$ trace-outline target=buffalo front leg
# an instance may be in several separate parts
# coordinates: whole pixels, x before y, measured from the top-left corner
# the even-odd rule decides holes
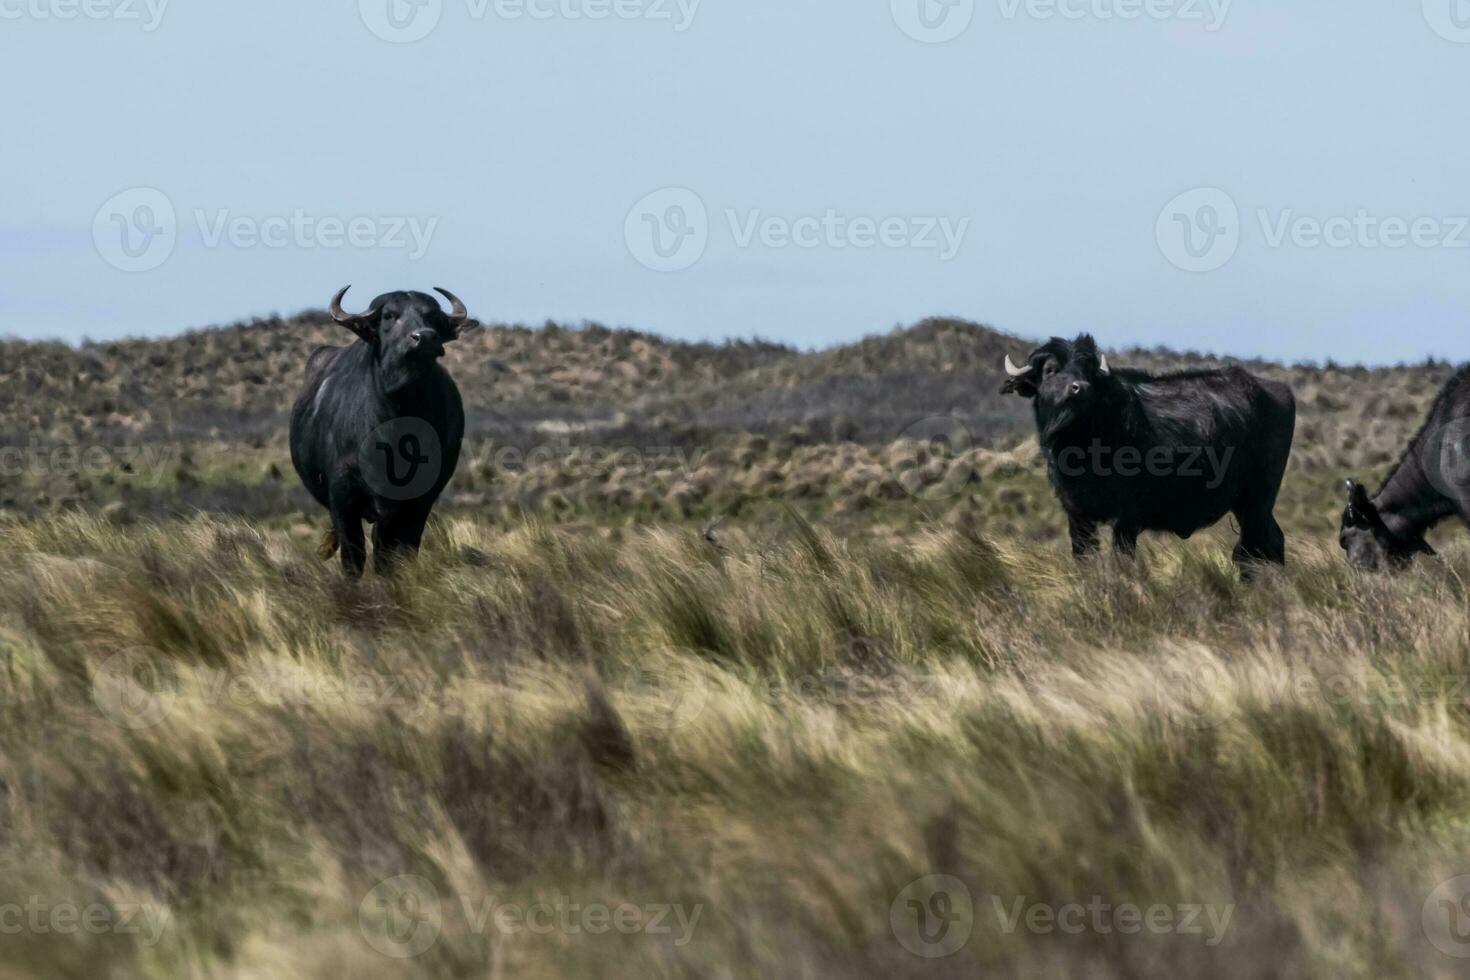
[[[340,546],[342,566],[345,573],[352,578],[359,578],[363,573],[366,561],[366,542],[361,520],[355,515],[333,513],[333,532]]]
[[[330,495],[330,512],[332,524],[332,534],[340,548],[343,571],[349,576],[355,578],[362,576],[366,559],[366,543],[360,514],[345,493],[337,492]]]
[[[1137,539],[1140,532],[1138,527],[1128,522],[1120,521],[1113,526],[1113,548],[1115,553],[1131,559],[1136,555],[1137,545]]]
[[[1095,554],[1098,549],[1098,523],[1080,518],[1074,518],[1069,515],[1069,534],[1073,556],[1080,559]]]
[[[1285,535],[1270,513],[1263,515],[1248,516],[1236,514],[1241,526],[1241,537],[1235,548],[1232,556],[1243,577],[1249,579],[1255,565],[1262,562],[1285,565]]]

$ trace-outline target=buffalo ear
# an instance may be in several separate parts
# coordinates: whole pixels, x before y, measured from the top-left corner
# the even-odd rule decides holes
[[[1388,531],[1376,506],[1369,497],[1366,488],[1355,480],[1347,480],[1348,498],[1348,510],[1347,515],[1349,522],[1365,527]]]
[[[1015,394],[1025,398],[1033,398],[1037,392],[1036,386],[1029,376],[1025,376],[1008,378],[1001,389],[1001,394]]]
[[[1376,514],[1376,509],[1369,498],[1365,487],[1356,480],[1350,479],[1345,482],[1349,506],[1365,516]]]
[[[470,337],[482,330],[484,326],[477,321],[471,320],[462,325],[452,324],[451,327],[452,334],[445,339],[444,343],[449,343]]]
[[[339,321],[341,325],[348,328],[361,339],[371,345],[377,343],[379,338],[378,325],[378,318],[374,312],[370,311],[347,320]]]

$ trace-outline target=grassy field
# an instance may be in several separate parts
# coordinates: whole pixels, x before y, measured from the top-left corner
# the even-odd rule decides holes
[[[1423,910],[1436,886],[1468,870],[1470,769],[1465,680],[1470,673],[1470,556],[1460,553],[1397,578],[1352,575],[1328,547],[1299,544],[1292,567],[1249,586],[1236,582],[1223,542],[1150,544],[1141,563],[1075,566],[1056,549],[989,540],[972,527],[911,531],[897,544],[844,542],[794,517],[781,539],[709,541],[669,528],[601,533],[532,526],[507,533],[463,520],[439,524],[424,559],[393,581],[346,582],[287,535],[211,518],[126,531],[75,515],[4,529],[0,751],[0,919],[7,970],[34,976],[864,976],[1452,976],[1464,965],[1429,942]],[[911,899],[937,917],[920,934]]]
[[[1341,476],[1375,477],[1395,457],[1449,368],[1260,367],[1293,382],[1304,409],[1280,511],[1291,563],[1242,585],[1230,565],[1228,526],[1183,542],[1145,536],[1139,561],[1072,562],[1020,407],[996,403],[998,351],[1022,344],[970,325],[931,325],[835,351],[804,354],[769,345],[700,349],[612,331],[483,331],[510,370],[459,353],[477,444],[418,560],[393,578],[348,582],[312,554],[324,522],[301,501],[275,429],[289,378],[281,323],[96,349],[11,344],[5,370],[55,388],[2,387],[3,445],[31,452],[0,484],[0,978],[17,977],[1263,977],[1453,977],[1470,965],[1470,554],[1457,530],[1434,538],[1443,555],[1396,577],[1350,573],[1334,543]],[[233,349],[269,362],[255,393],[230,402],[218,385],[170,408],[144,370],[156,355],[169,381],[179,362],[229,378]],[[586,373],[574,398],[537,392],[553,358]],[[920,419],[960,419],[966,437],[936,446]],[[562,447],[510,466],[495,447]],[[1119,363],[1173,363],[1191,356],[1133,351]],[[587,408],[622,399],[624,416],[611,422]],[[56,462],[67,445],[95,465]]]

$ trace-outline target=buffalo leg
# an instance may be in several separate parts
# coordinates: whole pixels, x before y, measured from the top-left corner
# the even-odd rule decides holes
[[[1126,522],[1120,521],[1113,527],[1113,544],[1114,552],[1125,557],[1132,558],[1136,553],[1137,539],[1140,532],[1138,527]]]
[[[1069,517],[1069,534],[1073,556],[1077,558],[1082,558],[1096,553],[1098,546],[1098,522]]]
[[[345,573],[356,579],[362,575],[366,560],[366,543],[361,521],[356,515],[333,513],[333,531],[340,546],[342,566]]]
[[[1241,569],[1243,575],[1248,576],[1252,565],[1261,561],[1285,565],[1285,535],[1270,512],[1263,515],[1236,514],[1241,527],[1240,539],[1233,552],[1233,559]]]
[[[419,550],[428,514],[408,513],[389,520],[381,520],[374,528],[373,542],[374,546],[373,561],[375,574],[383,575],[390,574],[396,565],[416,554]]]
[[[365,565],[366,547],[360,512],[351,495],[350,488],[342,484],[335,484],[329,494],[332,527],[331,533],[340,549],[342,566],[346,574],[355,578],[361,576]]]

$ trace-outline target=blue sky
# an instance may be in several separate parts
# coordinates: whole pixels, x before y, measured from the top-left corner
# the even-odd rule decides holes
[[[349,306],[387,289],[449,286],[487,321],[596,320],[691,339],[758,335],[809,347],[840,342],[940,313],[975,319],[1027,337],[1090,330],[1108,345],[1144,343],[1282,358],[1380,362],[1470,355],[1470,135],[1462,105],[1470,84],[1470,0],[839,0],[262,0],[230,5],[189,0],[0,0],[7,116],[0,254],[0,333],[71,340],[162,333],[324,304],[338,285],[354,283]]]

